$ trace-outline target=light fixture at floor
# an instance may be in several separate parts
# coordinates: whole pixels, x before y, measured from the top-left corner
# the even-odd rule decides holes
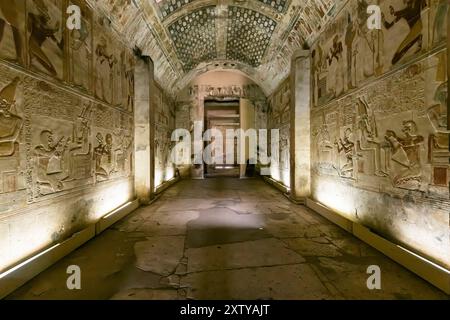
[[[39,258],[40,256],[44,255],[49,252],[56,248],[56,247],[60,246],[60,243],[57,243],[51,247],[39,253],[11,268],[0,274],[0,280],[11,274],[16,271],[28,264]]]

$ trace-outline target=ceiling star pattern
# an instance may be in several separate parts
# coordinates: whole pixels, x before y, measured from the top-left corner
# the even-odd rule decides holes
[[[178,10],[194,1],[195,0],[165,0],[167,1],[163,1],[157,2],[162,15],[164,19],[168,17]]]
[[[269,95],[289,74],[292,53],[306,44],[311,45],[322,31],[329,20],[333,18],[348,0],[85,0],[94,8],[108,17],[114,30],[118,32],[122,41],[131,48],[139,48],[143,55],[149,55],[154,63],[155,80],[173,96],[197,76],[207,71],[221,69],[237,69],[245,73],[258,84]],[[208,15],[201,15],[206,11],[210,11]]]
[[[268,6],[272,7],[272,8],[280,13],[282,13],[286,12],[289,4],[287,0],[257,0],[260,2]]]
[[[268,46],[274,30],[277,24],[275,21],[258,12],[241,7],[231,6],[228,12],[227,54],[227,59],[241,61],[254,67],[258,67],[265,52]]]
[[[215,6],[211,6],[202,8],[196,11],[192,12],[177,20],[168,27],[169,31],[174,43],[179,57],[183,64],[183,70],[188,71],[197,66],[200,62],[214,59],[217,57],[216,46],[215,8]]]

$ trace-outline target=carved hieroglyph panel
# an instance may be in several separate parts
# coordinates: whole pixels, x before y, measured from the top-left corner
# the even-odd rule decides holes
[[[321,105],[337,97],[362,85],[368,81],[404,64],[434,48],[445,43],[446,34],[447,14],[450,4],[447,0],[432,1],[414,0],[405,2],[401,0],[381,0],[380,5],[383,15],[382,30],[369,30],[367,26],[368,15],[366,11],[368,3],[364,1],[350,1],[333,22],[329,25],[316,42],[312,51],[313,97],[313,105]]]
[[[89,100],[74,95],[43,82],[29,78],[24,78],[23,82],[25,89],[23,95],[24,114],[25,122],[24,129],[26,157],[26,176],[28,196],[28,203],[54,195],[65,194],[74,190],[103,181],[132,176],[133,119],[132,114],[125,113],[106,105],[96,104]]]
[[[449,164],[447,117],[447,81],[441,81],[440,71],[443,51],[422,61],[411,65],[391,76],[368,86],[352,95],[333,101],[324,108],[313,112],[312,126],[313,142],[313,160],[315,169],[318,174],[333,175],[353,181],[353,185],[375,191],[388,190],[393,193],[402,193],[399,189],[430,193],[440,198],[448,200]]]
[[[24,116],[22,88],[23,84],[22,79],[5,69],[1,68],[0,91],[0,212],[5,211],[12,208],[14,202],[20,202],[20,199],[25,197],[25,166],[26,162],[23,129],[25,121]]]

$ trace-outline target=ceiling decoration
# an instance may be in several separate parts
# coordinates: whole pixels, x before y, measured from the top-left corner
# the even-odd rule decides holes
[[[123,36],[124,41],[131,47],[138,47],[145,54],[150,56],[154,63],[155,78],[160,85],[173,95],[185,86],[196,76],[207,71],[217,69],[239,69],[259,84],[266,94],[270,94],[289,73],[292,54],[306,43],[311,45],[328,21],[335,15],[346,0],[113,0],[86,0],[94,7],[110,18],[113,28]]]
[[[215,6],[208,7],[204,7],[193,12],[187,14],[167,27],[169,31],[178,54],[179,59],[183,62],[183,70],[188,71],[194,68],[203,61],[209,61],[217,58],[216,45],[216,31],[215,10]]]
[[[164,19],[171,15],[172,14],[176,11],[180,9],[184,6],[194,1],[195,0],[169,0],[165,1],[156,1],[157,4],[159,8]]]
[[[289,2],[288,0],[258,0],[258,1],[263,3],[268,6],[272,7],[273,9],[279,11],[277,12],[283,13],[287,10]]]
[[[228,11],[228,23],[227,46],[227,59],[241,61],[248,64],[253,67],[258,67],[268,46],[274,30],[277,24],[275,21],[260,13],[246,8],[231,6]]]

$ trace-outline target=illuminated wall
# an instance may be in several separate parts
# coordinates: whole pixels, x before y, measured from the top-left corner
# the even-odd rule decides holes
[[[155,187],[161,186],[164,182],[173,178],[175,174],[175,167],[170,156],[174,143],[172,143],[171,138],[172,133],[175,128],[175,104],[171,98],[157,85],[155,84],[154,89],[154,93],[152,97],[152,102],[155,112],[155,144],[154,148],[155,152]]]
[[[272,155],[274,159],[279,159],[279,161],[272,161],[270,168],[271,177],[277,181],[288,187],[290,186],[290,108],[291,94],[290,83],[289,78],[282,83],[280,85],[274,93],[268,98],[269,104],[267,117],[268,129],[279,129],[279,146],[278,155]]]
[[[0,271],[53,243],[64,239],[134,197],[133,178],[133,158],[134,58],[132,52],[121,43],[107,20],[93,12],[83,1],[33,0],[18,0],[14,1],[0,1],[0,18],[4,26],[4,31],[0,37]],[[69,3],[79,5],[82,10],[82,29],[71,31],[65,28],[65,9]]]
[[[385,18],[381,30],[367,30],[366,8],[358,1],[351,1],[328,26],[311,49],[312,67],[313,103],[311,118],[312,144],[312,198],[369,227],[375,231],[426,256],[444,266],[450,267],[449,201],[449,139],[447,123],[447,83],[446,20],[449,1],[427,1],[429,6],[422,6],[423,1],[381,0],[380,5]],[[402,18],[398,19],[392,14],[404,9],[411,18],[407,21]]]

